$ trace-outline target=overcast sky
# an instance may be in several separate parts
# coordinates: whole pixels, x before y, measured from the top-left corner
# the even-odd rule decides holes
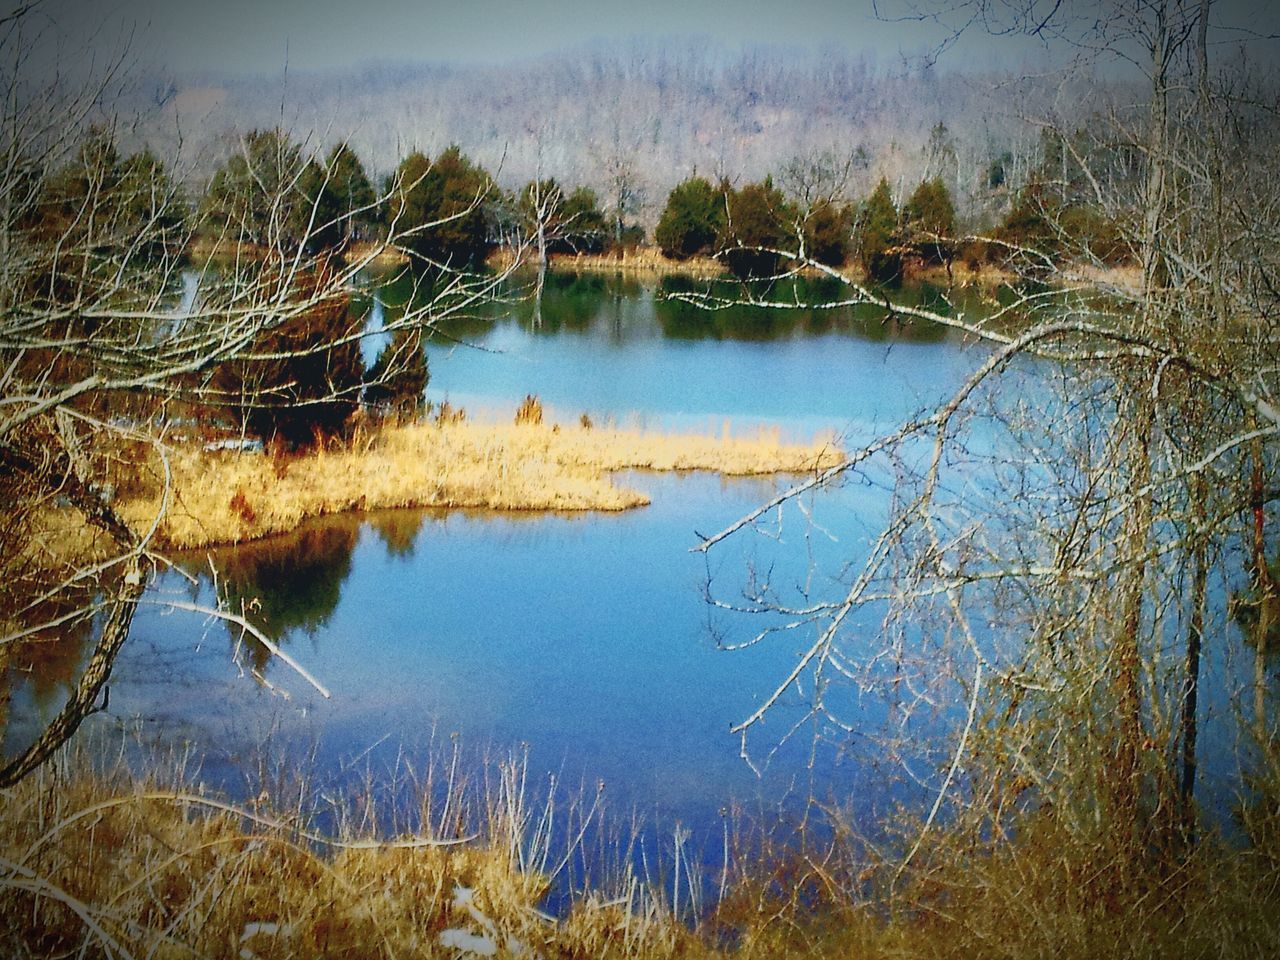
[[[284,68],[307,71],[379,61],[499,62],[535,56],[598,39],[703,34],[731,48],[758,43],[815,48],[831,44],[856,52],[871,50],[883,56],[924,52],[948,34],[932,22],[878,20],[869,0],[434,0],[44,0],[43,16],[82,37],[97,33],[99,45],[115,44],[125,34],[131,37],[130,49],[141,61],[183,70],[273,73]],[[944,57],[944,64],[954,66],[1033,63],[1046,56],[1043,48],[1027,38],[995,38],[973,29]],[[1280,18],[1278,0],[1218,0],[1221,16],[1274,31]],[[909,0],[880,0],[883,15],[908,12]],[[1074,0],[1061,0],[1069,11]]]

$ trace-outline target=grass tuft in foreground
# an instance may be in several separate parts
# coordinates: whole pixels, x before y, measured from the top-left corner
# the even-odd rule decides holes
[[[1094,958],[1274,957],[1280,955],[1280,874],[1272,841],[1243,850],[1206,837],[1193,850],[1149,851],[1136,863],[1118,856],[1119,845],[1104,827],[1090,838],[1067,826],[1055,810],[1027,811],[1015,835],[979,838],[957,827],[935,828],[907,870],[901,867],[901,851],[893,841],[855,842],[840,828],[823,843],[769,840],[769,824],[726,826],[725,851],[729,856],[714,902],[690,910],[661,869],[655,883],[625,863],[636,835],[609,848],[624,852],[611,867],[570,886],[571,895],[557,917],[545,912],[545,894],[564,885],[566,865],[588,852],[582,839],[600,818],[596,804],[554,793],[542,804],[530,803],[524,766],[518,760],[496,764],[474,780],[455,760],[432,767],[414,783],[412,826],[379,823],[378,798],[384,791],[376,782],[352,791],[340,811],[326,793],[305,784],[278,784],[254,800],[237,806],[201,789],[188,774],[136,778],[120,767],[104,773],[71,751],[0,795],[0,956],[57,957],[324,957],[724,958],[808,957],[815,960],[889,960],[889,958]],[[444,783],[433,782],[431,769],[447,770]]]
[[[675,920],[662,898],[630,874],[615,895],[582,897],[559,919],[543,912],[539,905],[576,843],[558,851],[550,817],[565,815],[551,804],[537,812],[526,802],[523,770],[517,761],[499,765],[495,777],[483,787],[422,783],[420,819],[427,833],[394,832],[388,839],[357,802],[335,831],[319,832],[312,809],[314,793],[302,788],[290,809],[280,809],[263,797],[242,806],[209,795],[183,775],[139,781],[123,771],[92,772],[83,757],[67,753],[4,794],[0,825],[0,955],[46,957],[241,957],[245,960],[298,957],[437,957],[478,956],[637,957],[706,954],[690,930]]]

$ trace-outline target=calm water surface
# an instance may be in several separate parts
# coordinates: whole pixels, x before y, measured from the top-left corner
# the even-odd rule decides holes
[[[696,826],[712,826],[729,801],[772,803],[813,793],[869,810],[893,798],[871,751],[812,750],[812,728],[804,723],[807,689],[787,697],[748,744],[758,778],[728,727],[749,715],[794,665],[813,633],[798,631],[731,653],[718,644],[748,640],[761,622],[707,606],[705,586],[731,599],[753,570],[792,601],[831,594],[844,561],[860,557],[888,506],[888,478],[873,475],[816,496],[734,540],[707,561],[688,552],[700,533],[714,532],[772,495],[787,479],[724,480],[714,475],[627,474],[618,481],[649,493],[652,506],[619,515],[406,511],[328,518],[271,541],[184,559],[152,589],[115,672],[109,708],[93,722],[133,730],[146,742],[191,743],[212,777],[233,789],[263,745],[313,764],[319,778],[383,771],[449,737],[495,757],[527,752],[531,779],[604,786],[614,808],[637,808]],[[553,277],[539,325],[519,307],[469,319],[429,346],[431,399],[465,406],[476,416],[507,419],[526,392],[540,395],[553,416],[575,424],[579,414],[657,427],[748,431],[766,425],[801,440],[826,431],[855,446],[954,389],[983,356],[937,328],[904,324],[876,310],[829,312],[745,310],[708,312],[662,300],[657,290],[614,279]],[[233,604],[243,602],[277,640],[330,688],[331,699],[319,698],[297,675],[220,624],[167,608],[166,600],[214,602],[210,562],[220,570],[220,587]],[[5,748],[22,741],[22,717],[49,716],[68,682],[50,669],[16,692]],[[375,325],[398,310],[404,295],[391,285],[364,301]],[[888,719],[879,700],[857,707],[855,719],[874,730]],[[874,643],[877,625],[853,623]],[[947,309],[927,288],[918,297]],[[954,309],[981,310],[977,300]]]

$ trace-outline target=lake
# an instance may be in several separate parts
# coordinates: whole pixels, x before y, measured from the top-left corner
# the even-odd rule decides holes
[[[841,717],[811,716],[812,690],[791,690],[743,746],[730,730],[767,698],[813,640],[812,627],[785,630],[735,651],[775,618],[724,609],[764,582],[777,601],[799,607],[844,589],[846,564],[862,557],[889,509],[893,475],[878,467],[771,515],[706,558],[689,549],[793,482],[794,478],[726,479],[710,474],[628,474],[620,480],[651,495],[651,506],[620,514],[555,514],[414,510],[326,518],[272,540],[185,557],[151,589],[115,670],[109,705],[92,723],[147,745],[189,744],[208,780],[234,793],[248,790],[264,756],[305,767],[314,781],[337,791],[369,774],[379,778],[456,741],[473,757],[526,756],[534,794],[552,778],[589,796],[601,782],[610,807],[715,835],[727,806],[782,808],[813,796],[870,817],[895,801],[920,799],[938,758],[928,733],[954,715],[955,704],[900,714],[902,702],[844,692]],[[682,284],[647,285],[612,277],[552,274],[538,323],[520,303],[458,322],[429,344],[430,400],[466,407],[472,416],[507,419],[528,392],[541,396],[550,417],[575,426],[580,416],[659,429],[748,432],[765,427],[800,440],[825,432],[854,448],[953,391],[987,354],[944,329],[885,316],[881,308],[828,311],[747,308],[710,312],[662,298]],[[15,687],[4,749],[13,753],[37,719],[55,712],[75,671],[75,643]],[[332,691],[324,700],[287,667],[222,623],[172,609],[172,601],[212,605],[215,567],[223,596],[264,622],[269,633]],[[358,303],[375,327],[402,308],[404,289],[374,283]],[[867,611],[844,628],[869,646],[880,642],[882,609]],[[909,294],[940,309],[987,310],[979,296],[949,305],[923,286]],[[877,737],[893,728],[899,755],[887,756]],[[904,778],[898,760],[917,766]],[[803,295],[830,295],[820,284]]]

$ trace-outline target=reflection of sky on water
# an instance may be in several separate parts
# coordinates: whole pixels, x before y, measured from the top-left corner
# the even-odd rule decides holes
[[[609,419],[671,429],[722,429],[727,419],[734,429],[750,429],[759,424],[779,425],[787,435],[807,439],[817,430],[837,430],[859,437],[896,422],[956,383],[974,364],[974,354],[931,326],[886,319],[881,307],[800,312],[745,308],[711,311],[663,298],[663,291],[619,278],[554,274],[543,299],[543,323],[535,326],[525,303],[490,309],[447,327],[448,335],[480,350],[439,338],[428,347],[431,366],[430,400],[445,399],[483,416],[507,419],[525,393],[537,394],[552,413],[568,423],[586,411],[597,423]],[[404,282],[381,288],[377,300],[361,300],[362,308],[394,320],[410,293]],[[775,296],[837,296],[839,290],[774,290]],[[918,298],[947,311],[951,309],[925,291]],[[956,309],[979,310],[983,305],[975,299]]]
[[[701,593],[706,564],[687,552],[697,530],[725,523],[774,490],[774,481],[725,482],[715,476],[627,476],[654,495],[654,507],[621,515],[512,517],[483,514],[406,512],[321,521],[298,542],[350,543],[350,553],[335,553],[325,573],[311,554],[309,571],[328,583],[340,578],[340,599],[329,590],[304,594],[281,572],[288,553],[267,543],[234,551],[236,592],[253,593],[254,550],[260,551],[262,609],[278,622],[291,601],[294,630],[283,637],[290,650],[332,690],[332,700],[322,701],[280,663],[266,664],[265,676],[292,696],[287,702],[238,675],[256,666],[251,657],[233,658],[226,630],[215,626],[203,637],[193,617],[146,611],[138,618],[133,642],[118,667],[112,713],[170,716],[181,725],[210,723],[211,749],[225,749],[219,737],[238,726],[301,741],[318,737],[326,763],[357,755],[386,736],[412,752],[435,729],[502,753],[528,743],[532,774],[558,773],[571,782],[604,780],[611,799],[695,821],[713,817],[732,794],[749,801],[758,786],[726,728],[747,714],[792,663],[801,637],[735,654],[716,650]],[[783,781],[806,776],[807,735],[774,758],[766,778],[770,793],[780,794]],[[159,655],[180,695],[165,691],[151,668]],[[405,529],[386,531],[389,516],[422,524],[410,542]],[[740,555],[715,561],[738,576]],[[198,646],[199,654],[185,663],[173,653]],[[784,709],[766,735],[788,715]]]
[[[729,725],[745,718],[791,668],[813,633],[800,630],[732,654],[716,649],[712,629],[740,642],[760,626],[707,607],[701,591],[708,575],[721,598],[735,599],[752,567],[792,600],[832,595],[845,562],[861,555],[887,508],[888,475],[881,468],[808,502],[815,525],[794,508],[728,543],[706,562],[687,548],[768,498],[786,479],[727,480],[713,475],[626,475],[619,482],[651,493],[653,506],[615,516],[402,511],[325,519],[288,537],[214,554],[228,599],[249,604],[268,630],[334,692],[326,701],[252,642],[232,637],[224,625],[162,608],[167,595],[212,602],[204,555],[184,561],[199,588],[170,573],[150,595],[115,671],[110,708],[93,726],[123,725],[147,742],[192,742],[212,780],[235,788],[265,743],[294,758],[315,755],[317,777],[336,777],[350,764],[384,770],[455,732],[468,749],[501,757],[528,747],[532,784],[555,772],[566,784],[604,782],[613,808],[637,807],[713,829],[727,800],[815,793],[866,811],[893,798],[901,768],[880,757],[876,734],[900,735],[883,702],[843,686],[845,718],[859,724],[846,754],[823,751],[810,763],[811,730],[803,726],[772,758],[761,782],[742,759]],[[951,391],[982,355],[945,338],[888,339],[878,318],[685,316],[638,286],[592,281],[552,285],[544,304],[548,321],[536,331],[526,318],[479,318],[459,334],[487,349],[432,344],[430,395],[505,421],[526,392],[540,393],[553,417],[572,424],[580,413],[670,429],[745,430],[764,422],[805,440],[817,430],[842,432],[853,447]],[[1240,751],[1227,697],[1249,673],[1236,633],[1224,623],[1206,648],[1201,798],[1225,810]],[[996,430],[979,427],[951,461],[942,496],[973,496],[990,466],[981,458],[1001,443]],[[791,694],[749,742],[753,759],[762,760],[803,714],[803,698]],[[13,717],[49,716],[59,700],[49,690],[65,670],[16,690]],[[852,642],[866,655],[882,642],[878,607],[851,624]],[[939,718],[921,713],[904,732],[910,748],[922,751]],[[1006,389],[1051,414],[1033,388],[1013,377]],[[1024,504],[1009,503],[986,532],[996,538]],[[923,779],[937,775],[937,752],[913,765]],[[9,753],[30,725],[15,721],[5,733]],[[253,679],[255,669],[279,690],[273,693]]]

